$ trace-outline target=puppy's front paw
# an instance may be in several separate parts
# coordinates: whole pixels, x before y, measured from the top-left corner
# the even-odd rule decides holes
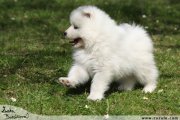
[[[66,77],[60,77],[59,80],[59,82],[63,85],[67,87],[75,88],[75,83],[71,81]]]
[[[157,85],[153,85],[149,84],[151,85],[146,85],[143,90],[144,93],[151,93],[155,90],[156,86]]]
[[[99,101],[103,99],[104,98],[103,95],[94,94],[90,94],[87,98],[88,100]]]

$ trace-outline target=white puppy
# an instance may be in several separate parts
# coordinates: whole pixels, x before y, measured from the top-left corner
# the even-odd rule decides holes
[[[110,18],[106,13],[94,6],[83,6],[76,9],[71,13],[70,18],[71,25],[64,34],[72,41],[70,41],[73,45],[74,49],[73,60],[74,58],[74,63],[69,72],[68,77],[60,77],[59,80],[62,84],[66,86],[75,87],[86,82],[90,79],[92,79],[92,82],[90,92],[88,99],[93,100],[100,100],[104,97],[104,93],[108,90],[110,84],[114,81],[121,82],[119,89],[122,90],[131,90],[137,82],[144,86],[143,90],[145,93],[154,91],[157,83],[158,71],[155,64],[153,53],[153,47],[152,40],[143,28],[139,26],[126,24],[121,24],[118,26],[115,21]]]

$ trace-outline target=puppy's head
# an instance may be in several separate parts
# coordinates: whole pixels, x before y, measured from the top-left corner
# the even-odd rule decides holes
[[[70,20],[71,26],[65,31],[64,35],[68,38],[70,39],[70,43],[72,43],[73,47],[76,48],[82,48],[84,47],[91,42],[97,36],[98,32],[98,28],[100,21],[97,16],[98,16],[97,13],[102,11],[99,10],[99,9],[93,6],[83,6],[78,8],[73,11],[72,12],[70,16]]]

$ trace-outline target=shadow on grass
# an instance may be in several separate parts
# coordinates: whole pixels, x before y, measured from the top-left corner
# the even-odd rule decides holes
[[[78,87],[74,89],[69,89],[66,94],[67,95],[76,95],[81,94],[85,92],[90,92],[91,81],[90,81],[84,85]],[[118,86],[121,85],[116,82],[112,82],[114,83],[111,83],[110,88],[106,93],[106,97],[107,97],[111,94],[115,92],[122,93],[120,92],[125,92],[123,91],[118,90]],[[161,76],[159,77],[166,78],[180,77],[180,75],[178,74],[161,74]],[[137,83],[134,88],[133,90],[142,89],[143,87],[143,85],[142,85],[138,83]]]
[[[113,93],[117,92],[120,93],[125,92],[125,90],[119,90],[118,88],[121,83],[114,82],[110,85],[110,89],[107,91],[105,96],[107,97]],[[138,83],[136,83],[133,89],[133,90],[142,89],[143,87],[144,86]]]
[[[91,81],[90,81],[84,85],[78,86],[77,88],[73,88],[72,90],[72,88],[68,89],[68,90],[65,95],[69,96],[70,95],[78,95],[82,94],[86,92],[90,93],[90,91]],[[110,89],[109,90],[105,92],[105,97],[107,97],[113,93],[118,92],[118,93],[125,92],[123,91],[118,90],[118,88],[119,84],[117,82],[113,82],[110,86]],[[143,86],[139,84],[136,84],[134,90],[139,89],[141,89]]]
[[[68,92],[67,90],[66,95],[79,95],[85,93],[83,92],[88,92],[89,94],[90,90],[91,81],[87,81],[89,82],[83,85],[81,85],[76,88],[72,88],[68,89]]]

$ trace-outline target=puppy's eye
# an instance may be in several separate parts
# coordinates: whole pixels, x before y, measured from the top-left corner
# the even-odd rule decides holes
[[[79,29],[79,27],[75,26],[74,25],[74,29]]]

